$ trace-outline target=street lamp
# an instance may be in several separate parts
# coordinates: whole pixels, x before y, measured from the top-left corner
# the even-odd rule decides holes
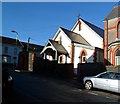
[[[10,32],[12,32],[16,34],[16,46],[17,48],[17,44],[18,36],[18,32],[17,32],[13,30]]]

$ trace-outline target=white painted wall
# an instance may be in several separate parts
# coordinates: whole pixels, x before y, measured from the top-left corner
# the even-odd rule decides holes
[[[76,43],[75,47],[74,60],[74,68],[77,68],[77,66],[80,61],[79,57],[82,50],[85,49],[87,53],[86,59],[87,57],[87,62],[93,62],[93,57],[94,47],[86,47],[83,45],[77,45]]]
[[[2,55],[7,55],[11,56],[11,64],[15,62],[14,61],[13,57],[16,57],[16,62],[18,65],[18,60],[19,52],[23,51],[22,50],[22,48],[18,47],[17,48],[17,54],[15,56],[14,51],[14,49],[17,47],[9,44],[6,44],[2,43]],[[6,53],[8,54],[4,53],[4,48],[7,47],[8,47],[8,53]]]
[[[95,32],[90,28],[81,20],[81,29],[79,32],[79,25],[77,25],[75,29],[72,31],[75,32],[81,35],[84,39],[88,41],[88,43],[92,45],[93,46],[101,48],[103,48],[103,39]]]
[[[61,30],[58,35],[55,39],[57,41],[61,40],[60,39],[60,35],[61,36],[63,48],[64,47],[67,51],[70,56],[71,46],[71,41],[63,31]],[[70,57],[67,57],[67,63],[70,63]]]

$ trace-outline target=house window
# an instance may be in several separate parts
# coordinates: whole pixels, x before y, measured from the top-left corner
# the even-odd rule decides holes
[[[83,52],[81,57],[82,59],[82,63],[85,63],[86,61],[86,57],[84,52]]]
[[[115,65],[120,65],[120,50],[119,48],[116,52],[115,59]]]
[[[62,55],[60,55],[59,58],[58,63],[62,63]]]
[[[11,61],[11,57],[9,56],[2,56],[2,62],[5,63],[10,63]]]
[[[120,39],[120,23],[119,21],[118,28],[118,39]]]
[[[14,55],[17,55],[17,48],[14,48]]]
[[[3,63],[7,63],[7,57],[5,55],[3,58]]]
[[[79,28],[79,32],[81,29],[81,23],[82,22],[78,21]]]
[[[4,53],[7,54],[8,52],[8,47],[5,47],[4,49]]]

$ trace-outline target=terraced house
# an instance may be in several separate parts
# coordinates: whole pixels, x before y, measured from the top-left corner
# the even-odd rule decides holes
[[[2,51],[2,52],[0,56],[0,63],[4,63],[2,64],[9,66],[13,66],[13,65],[17,67],[20,67],[21,70],[25,69],[28,70],[26,69],[31,70],[32,70],[34,58],[36,57],[37,59],[37,57],[40,58],[40,53],[43,47],[43,46],[38,45],[34,44],[32,44],[30,43],[28,48],[29,50],[29,51],[28,53],[26,46],[27,48],[28,43],[24,42],[20,42],[18,39],[16,42],[16,39],[13,39],[8,37],[0,36],[1,42],[0,40],[0,44]],[[24,54],[24,52],[25,50],[27,54]],[[24,66],[28,66],[25,68],[24,67]]]

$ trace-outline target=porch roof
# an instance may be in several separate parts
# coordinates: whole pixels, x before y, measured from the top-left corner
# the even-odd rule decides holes
[[[50,40],[49,38],[49,41],[53,46],[59,53],[68,54],[67,50],[60,44],[59,45],[58,41]]]

